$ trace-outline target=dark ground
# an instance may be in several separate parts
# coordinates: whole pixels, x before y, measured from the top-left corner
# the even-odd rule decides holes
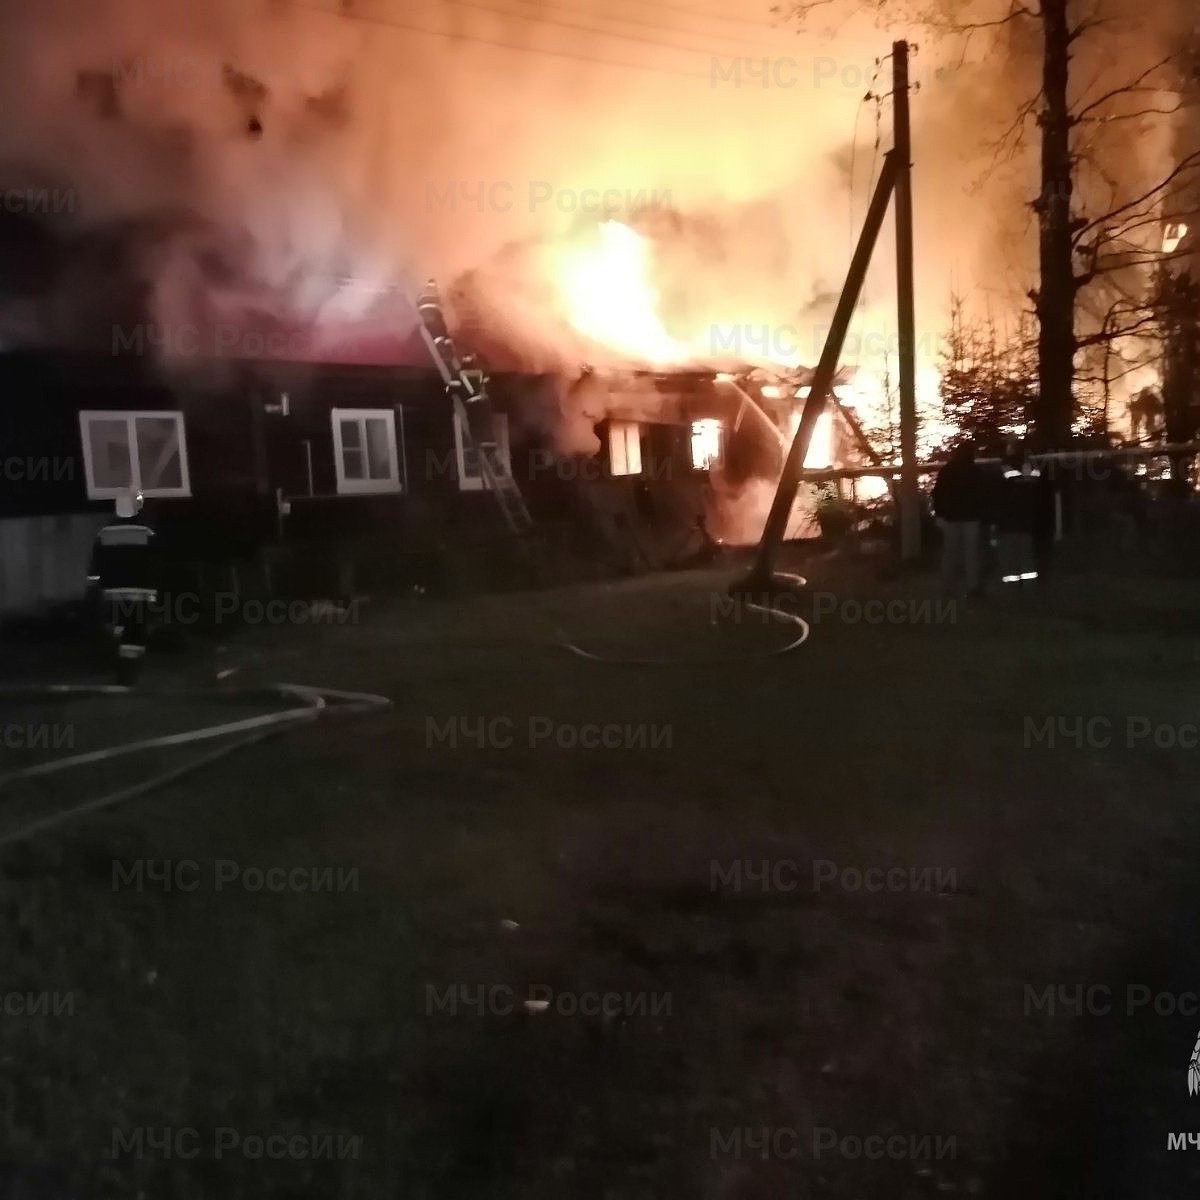
[[[155,660],[145,690],[290,681],[384,693],[395,709],[282,734],[147,797],[1,851],[7,995],[69,994],[71,1012],[0,1015],[1,1196],[194,1198],[687,1197],[716,1199],[977,1196],[1170,1198],[1196,1195],[1200,1149],[1167,1150],[1168,1134],[1200,1130],[1200,1098],[1187,1095],[1187,1066],[1198,1031],[1197,747],[1126,745],[1126,719],[1144,717],[1176,739],[1200,721],[1200,584],[1076,575],[959,608],[952,619],[855,623],[852,612],[824,613],[806,645],[783,658],[750,657],[789,638],[781,625],[711,614],[733,572],[726,570],[430,605],[375,604],[356,625],[248,629]],[[8,722],[71,725],[77,750],[262,711],[261,701],[140,698],[3,708]],[[0,836],[21,819],[184,761],[186,750],[0,792]],[[253,891],[215,878],[220,859],[251,868],[353,869],[342,890]],[[810,592],[849,598],[930,596],[928,581],[881,582],[867,568],[809,564]],[[528,741],[528,719],[548,718],[568,743],[583,724],[665,727],[670,743],[584,748]],[[559,646],[560,631],[613,654],[722,658],[722,663],[638,668],[581,661]],[[814,882],[813,863],[896,871],[897,891]],[[81,678],[72,650],[13,648],[14,670]],[[313,1157],[323,1136],[361,1138],[357,1151]],[[579,1014],[574,1006],[617,992],[620,1012]],[[299,1138],[271,1157],[245,1139],[282,1134]],[[1053,746],[1028,735],[1048,717],[1065,721]],[[1153,1001],[1126,1015],[1128,984],[1146,987]],[[455,747],[438,728],[463,717]],[[526,1011],[531,986],[551,1007]],[[162,859],[187,889],[162,883]],[[39,756],[9,749],[10,767]],[[125,880],[150,859],[141,887]]]

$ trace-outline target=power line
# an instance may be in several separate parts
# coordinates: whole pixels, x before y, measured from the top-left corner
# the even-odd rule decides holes
[[[660,13],[667,10],[712,21],[725,21],[746,28],[760,28],[781,37],[792,36],[802,31],[784,24],[765,21],[761,22],[711,13],[702,13],[682,5],[651,3],[646,0],[614,0],[630,4],[636,4]],[[596,19],[634,24],[697,36],[717,38],[724,42],[739,41],[766,49],[766,43],[752,38],[744,38],[719,30],[679,29],[669,26],[654,25],[618,15],[608,15],[591,12],[584,8],[575,7],[565,11],[573,11]],[[558,8],[562,6],[537,0],[517,0],[515,2],[533,4],[539,7]],[[852,44],[857,48],[865,49],[877,47],[876,41],[863,39]],[[842,48],[846,45],[845,41],[838,41],[837,46]],[[432,5],[439,0],[428,0]]]
[[[521,52],[703,80],[712,84],[712,76],[690,71],[562,51],[548,50],[462,32],[450,33],[416,26],[392,17],[373,16],[344,9],[335,11],[304,0],[282,0],[295,6],[360,21],[403,29],[426,36],[458,41],[463,40]],[[648,38],[592,25],[583,25],[481,4],[473,0],[429,0],[416,8],[453,7],[468,8],[538,24],[563,28],[677,52],[704,55],[715,58],[721,53],[713,47],[691,46]],[[580,14],[598,20],[675,32],[671,27],[627,18],[590,13],[580,9],[533,0],[512,0],[516,3]],[[685,34],[736,41],[752,46],[767,54],[768,46],[752,39],[712,32],[683,30]],[[777,27],[765,22],[752,23],[775,31]],[[693,12],[679,5],[664,5],[682,12]]]
[[[867,195],[869,204],[875,180],[875,171],[878,163],[881,140],[882,100],[878,95],[872,95],[875,107],[875,113],[874,126],[875,130],[871,168],[869,174]]]
[[[776,30],[782,28],[778,23],[769,21],[759,21],[737,17],[731,17],[721,14],[695,9],[688,6],[668,3],[648,2],[648,0],[615,0],[615,2],[632,3],[659,10],[668,9],[711,20],[737,24],[741,26],[752,26]]]
[[[591,25],[583,25],[557,20],[553,18],[528,15],[506,9],[478,3],[473,0],[445,0],[446,3],[455,7],[470,8],[530,22],[595,34],[602,36],[680,52],[714,56],[714,51],[710,48],[687,46],[650,39],[636,34],[626,34],[614,31],[601,29]]]
[[[719,39],[722,43],[737,42],[757,48],[764,53],[778,52],[779,46],[770,47],[760,39],[743,37],[714,30],[682,29],[671,25],[639,20],[633,17],[595,13],[584,8],[547,3],[543,0],[514,0],[515,3],[523,3],[537,8],[575,14],[597,20],[662,31],[668,33],[681,33],[685,35]]]
[[[702,80],[711,85],[713,76],[696,71],[690,71],[562,51],[548,50],[471,34],[449,33],[408,24],[399,20],[328,8],[303,0],[281,0],[293,7],[305,9],[332,17],[399,29],[429,37],[457,42],[466,41],[527,53],[573,61],[617,67],[663,75]]]
[[[889,54],[876,59],[875,70],[866,93],[860,98],[856,111],[851,142],[851,153],[849,187],[849,246],[853,248],[854,238],[854,179],[857,154],[857,134],[863,106],[869,100],[875,100],[875,130],[874,151],[867,184],[867,202],[869,207],[880,140],[880,99],[873,91],[885,61],[892,56]]]

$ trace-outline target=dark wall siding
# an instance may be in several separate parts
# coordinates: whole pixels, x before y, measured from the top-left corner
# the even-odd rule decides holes
[[[184,414],[191,497],[148,499],[146,511],[170,556],[185,564],[250,560],[264,547],[280,542],[333,578],[351,560],[360,582],[395,577],[394,564],[452,547],[484,547],[506,531],[495,501],[486,491],[459,489],[452,412],[440,378],[433,369],[230,363],[158,375],[147,360],[133,357],[94,358],[56,353],[0,354],[0,517],[109,512],[110,501],[87,501],[78,416],[81,409],[178,410]],[[689,527],[702,507],[709,480],[691,468],[688,420],[705,415],[729,415],[728,399],[698,386],[674,396],[662,393],[662,423],[642,423],[643,474],[640,478],[607,479],[607,431],[599,425],[600,452],[591,459],[554,461],[551,435],[558,399],[550,379],[497,374],[488,388],[495,410],[508,416],[514,474],[534,518],[545,532],[558,527],[571,544],[614,542],[613,515],[663,529],[663,546],[680,541],[673,526]],[[403,455],[400,494],[337,495],[331,415],[336,407],[395,411],[398,452]],[[280,516],[276,494],[285,498],[291,510]],[[287,393],[288,413],[271,412]],[[305,444],[311,449],[311,497]]]

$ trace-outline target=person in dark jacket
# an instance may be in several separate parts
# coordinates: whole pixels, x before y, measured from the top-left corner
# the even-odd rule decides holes
[[[958,591],[960,578],[967,595],[978,595],[981,590],[981,524],[987,515],[988,502],[986,478],[976,462],[972,445],[964,442],[953,450],[938,475],[932,494],[933,510],[942,530],[941,584],[944,592]]]
[[[1040,472],[1028,459],[1014,456],[1006,461],[1000,490],[997,517],[997,553],[1002,585],[1025,585],[1036,581],[1038,577],[1035,553],[1035,536],[1038,531],[1041,499]]]
[[[141,494],[124,493],[116,499],[116,519],[101,529],[94,540],[88,582],[90,587],[98,588],[106,623],[112,630],[117,643],[117,674],[119,683],[132,686],[139,674],[145,656],[150,608],[157,600],[157,564],[154,546],[154,531],[138,519],[142,504]]]

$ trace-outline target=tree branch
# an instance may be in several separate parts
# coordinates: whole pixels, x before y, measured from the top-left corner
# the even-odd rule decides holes
[[[1135,209],[1139,206],[1147,203],[1163,191],[1186,171],[1200,167],[1200,150],[1190,154],[1181,161],[1170,174],[1153,187],[1135,199],[1088,222],[1080,230],[1085,231],[1099,227],[1118,215]]]
[[[1161,69],[1172,61],[1172,55],[1168,57],[1149,67],[1129,83],[1105,93],[1092,102],[1076,112],[1073,119],[1077,123],[1093,111],[1107,102],[1119,96],[1143,92],[1157,94],[1165,89],[1141,86],[1144,80],[1154,72]]]

